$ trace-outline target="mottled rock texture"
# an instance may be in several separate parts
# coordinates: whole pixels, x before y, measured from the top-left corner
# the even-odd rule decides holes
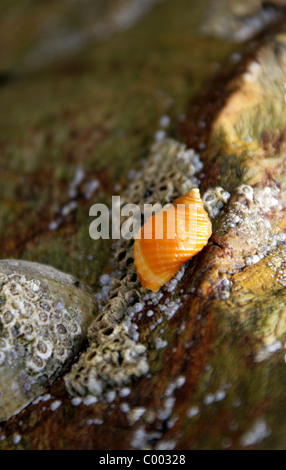
[[[30,74],[25,71],[18,81],[6,83],[1,92],[2,107],[10,111],[1,118],[1,257],[24,258],[55,266],[88,282],[105,309],[112,272],[110,242],[93,243],[88,234],[90,205],[97,201],[109,203],[113,193],[127,194],[143,161],[148,162],[152,141],[168,137],[185,145],[189,152],[199,153],[203,166],[195,176],[206,204],[212,212],[213,234],[204,251],[189,262],[173,281],[154,295],[148,292],[132,316],[134,338],[143,345],[149,369],[145,375],[119,387],[110,387],[104,396],[67,394],[65,376],[55,382],[41,398],[1,426],[0,445],[3,449],[194,449],[285,448],[285,331],[284,312],[285,252],[285,103],[284,98],[285,56],[284,33],[239,46],[198,34],[211,3],[182,1],[165,1],[160,4],[137,26],[99,45],[90,44],[85,52]],[[114,364],[120,361],[116,344]],[[91,328],[89,342],[96,342]],[[75,366],[84,358],[84,350]]]
[[[285,12],[286,8],[286,4],[285,0],[271,0],[267,2],[260,0],[218,0],[211,5],[206,15],[206,20],[203,24],[201,29],[204,34],[217,36],[223,38],[239,43],[252,38],[255,34],[259,34],[268,27],[280,20]]]

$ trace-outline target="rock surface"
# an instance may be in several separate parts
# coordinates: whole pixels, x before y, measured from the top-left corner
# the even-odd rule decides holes
[[[285,14],[286,4],[285,0],[271,0],[267,2],[260,0],[218,0],[212,4],[207,12],[206,19],[201,29],[204,34],[217,36],[232,41],[239,43],[251,39],[254,35],[259,33],[279,20]]]
[[[89,283],[109,321],[108,295],[117,292],[110,259],[110,243],[96,243],[88,237],[88,209],[93,201],[108,202],[114,193],[141,199],[145,183],[136,189],[136,176],[142,159],[149,166],[152,140],[160,141],[165,155],[184,144],[189,156],[198,154],[202,167],[189,178],[184,166],[177,170],[185,177],[178,184],[197,184],[212,218],[213,234],[207,247],[184,268],[176,278],[154,295],[141,291],[135,280],[127,279],[146,301],[132,304],[133,337],[143,346],[149,372],[118,386],[112,382],[104,395],[86,393],[69,394],[66,387],[67,374],[60,378],[35,402],[0,427],[0,447],[4,449],[246,449],[285,448],[285,350],[284,292],[285,276],[285,103],[284,99],[285,55],[283,32],[240,48],[224,41],[209,39],[198,34],[210,3],[179,0],[175,10],[171,1],[161,3],[135,28],[58,65],[3,87],[0,99],[10,114],[1,119],[2,134],[1,181],[1,256],[31,259],[58,267]],[[97,329],[92,324],[88,334],[91,348],[96,344]],[[158,192],[157,196],[172,197],[174,178],[171,185]],[[117,341],[114,365],[121,362]],[[123,328],[115,314],[115,333]],[[83,351],[73,368],[86,359]],[[120,267],[132,266],[124,256]],[[215,77],[221,62],[223,72]],[[42,100],[41,107],[35,105],[40,96]]]

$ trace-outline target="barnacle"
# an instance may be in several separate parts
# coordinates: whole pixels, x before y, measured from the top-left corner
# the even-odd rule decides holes
[[[216,187],[214,188],[210,188],[205,192],[203,196],[203,200],[204,206],[209,215],[211,219],[215,218],[219,213],[222,208],[226,203],[230,197],[230,193],[229,193],[222,188],[220,187]]]
[[[71,395],[89,395],[104,397],[111,386],[116,389],[131,383],[134,378],[147,374],[149,367],[146,348],[139,341],[139,336],[132,319],[135,314],[141,311],[148,302],[150,306],[159,302],[160,297],[156,292],[156,299],[142,288],[134,263],[133,252],[134,238],[127,239],[123,238],[114,241],[113,270],[110,285],[104,285],[102,292],[98,294],[100,313],[88,328],[89,349],[81,355],[78,362],[74,364],[69,373],[64,378],[67,389]],[[142,170],[134,172],[135,176],[121,199],[121,205],[130,202],[138,204],[143,214],[144,204],[167,204],[198,185],[198,175],[203,166],[198,156],[193,149],[187,149],[185,145],[171,139],[167,139],[153,145],[150,155],[146,160]],[[178,310],[178,305],[171,301],[166,312],[170,317]],[[176,282],[168,287],[171,293],[180,278],[179,273],[171,280]],[[114,353],[114,344],[120,345],[120,355]],[[104,290],[109,287],[108,293]]]

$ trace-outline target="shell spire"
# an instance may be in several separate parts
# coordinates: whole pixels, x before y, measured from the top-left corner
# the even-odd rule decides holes
[[[199,189],[194,188],[185,195],[178,198],[170,205],[166,208],[162,208],[159,212],[148,218],[146,222],[138,233],[134,245],[134,263],[143,287],[156,291],[176,274],[181,265],[201,251],[207,243],[212,231],[211,223],[208,216],[203,206],[203,202],[200,196]]]

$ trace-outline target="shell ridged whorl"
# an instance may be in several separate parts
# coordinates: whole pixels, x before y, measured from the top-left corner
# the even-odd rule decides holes
[[[185,195],[178,198],[166,209],[162,209],[154,215],[148,218],[146,222],[138,233],[134,245],[134,263],[143,287],[156,291],[176,274],[182,264],[202,250],[207,243],[212,231],[211,223],[203,206],[203,202],[200,196],[199,190],[196,188],[190,191]]]

